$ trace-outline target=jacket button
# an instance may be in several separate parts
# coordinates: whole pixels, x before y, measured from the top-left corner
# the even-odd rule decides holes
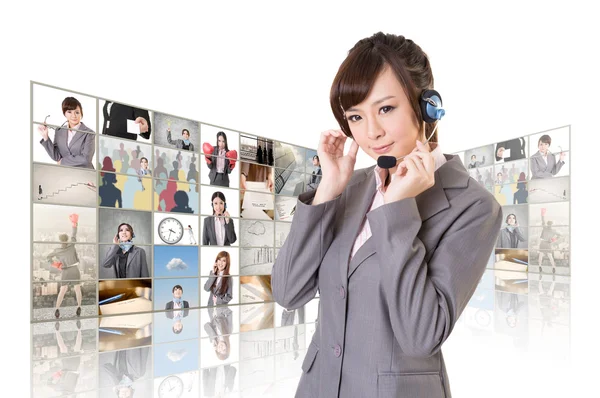
[[[334,348],[334,354],[336,357],[340,357],[341,353],[341,347],[338,345],[337,344]]]
[[[341,288],[340,286],[339,293],[342,299],[346,298],[345,297],[345,290],[343,286]]]

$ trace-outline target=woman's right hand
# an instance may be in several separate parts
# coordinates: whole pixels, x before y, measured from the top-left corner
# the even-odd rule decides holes
[[[344,147],[345,143],[348,138],[341,130],[328,130],[321,133],[320,140],[317,151],[322,171],[322,178],[317,190],[313,204],[321,203],[333,199],[343,192],[353,173],[359,146],[353,139],[352,144],[347,154],[344,156]]]
[[[118,234],[114,236],[113,241],[114,244],[119,244],[118,235]]]
[[[48,136],[48,130],[47,126],[43,125],[38,125],[38,130],[44,141],[47,141],[49,137]]]

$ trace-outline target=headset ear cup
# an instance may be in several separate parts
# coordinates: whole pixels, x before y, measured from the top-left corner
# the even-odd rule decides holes
[[[420,102],[421,111],[423,120],[428,123],[433,123],[440,119],[437,115],[439,109],[443,108],[441,95],[435,90],[424,90],[421,95]],[[429,98],[434,101],[440,106],[437,107],[431,105],[425,98]]]

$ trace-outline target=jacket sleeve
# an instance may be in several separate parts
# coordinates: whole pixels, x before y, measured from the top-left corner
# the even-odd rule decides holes
[[[518,240],[524,242],[527,240],[522,232],[521,228],[520,227],[516,227],[515,229],[517,237]]]
[[[209,278],[206,282],[204,286],[204,290],[208,292],[217,279],[212,270],[211,270]]]
[[[225,224],[225,230],[227,239],[231,245],[232,244],[235,243],[237,239],[237,234],[236,236],[233,220],[234,219],[230,218],[229,222]]]
[[[367,213],[369,224],[379,226],[372,229],[372,237],[376,243],[380,267],[382,292],[388,307],[391,325],[398,343],[405,355],[416,357],[428,357],[436,353],[452,331],[453,327],[476,288],[484,272],[502,223],[501,207],[492,196],[471,204],[461,213],[443,235],[427,263],[424,258],[426,254],[425,246],[417,236],[422,224],[415,198],[409,198],[383,205]]]
[[[290,310],[299,308],[315,297],[318,286],[318,270],[324,257],[334,238],[333,229],[335,221],[336,210],[340,203],[341,194],[329,201],[313,206],[312,202],[317,190],[312,190],[299,195],[290,232],[279,252],[272,269],[271,278],[273,296],[276,302],[286,309]]]
[[[169,131],[167,131],[167,142],[172,145],[175,144],[177,143],[173,141],[171,136],[171,132]]]
[[[208,220],[212,220],[212,218],[210,217],[206,217],[203,222],[202,244],[203,245],[209,245],[208,230]]]
[[[144,249],[137,247],[140,251],[140,273],[141,271],[140,277],[149,277],[149,271],[146,257],[146,253]]]
[[[552,155],[555,163],[552,170],[552,175],[556,175],[560,170],[565,162],[558,160],[557,162],[556,157],[553,153]]]
[[[226,292],[221,298],[221,300],[227,304],[228,303],[232,300],[232,293],[233,289],[232,284],[233,286],[233,281],[232,277],[229,276],[228,279],[228,287]]]
[[[52,160],[58,162],[62,157],[58,148],[56,144],[52,142],[53,141],[49,138],[45,142],[43,138],[40,141],[40,143],[45,149],[48,154]],[[56,139],[56,134],[55,137]]]
[[[135,108],[133,108],[134,117],[134,121],[138,117],[142,117],[147,121],[148,127],[148,131],[144,133],[140,133],[139,135],[146,139],[150,139],[151,133],[151,121],[149,116],[149,112],[146,110]]]
[[[541,178],[541,172],[534,157],[530,157],[530,164],[532,178],[533,177]]]
[[[81,154],[77,155],[72,155],[64,156],[61,161],[61,165],[73,166],[80,167],[85,167],[92,163],[93,156],[95,152],[95,136],[92,134],[86,133],[85,132],[86,136],[84,140],[83,148]]]
[[[113,244],[109,249],[102,263],[103,268],[108,268],[113,267],[116,263],[117,259],[117,252],[119,248],[119,245],[115,244]]]

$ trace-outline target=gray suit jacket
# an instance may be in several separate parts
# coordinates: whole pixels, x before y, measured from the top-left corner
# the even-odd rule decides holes
[[[535,179],[550,178],[557,174],[565,163],[564,161],[556,161],[555,155],[548,151],[547,160],[547,165],[539,151],[530,157],[531,172],[532,174],[531,179]]]
[[[136,246],[131,247],[131,248],[127,258],[126,267],[126,278],[134,278],[149,277],[149,274],[145,250]],[[113,244],[108,251],[102,263],[103,268],[112,268],[113,273],[112,278],[117,278],[118,276],[117,268],[118,264],[118,256],[117,254],[120,249],[119,245]]]
[[[369,212],[376,186],[374,166],[355,171],[345,191],[333,200],[312,206],[315,190],[299,195],[291,230],[272,268],[273,297],[285,309],[300,308],[320,292],[318,324],[302,365],[303,371],[296,397],[451,397],[449,382],[440,348],[449,335],[481,279],[502,223],[501,207],[492,194],[470,177],[458,156],[444,155],[448,161],[435,172],[435,185],[416,197],[383,205]],[[349,255],[365,215],[371,225],[372,235],[349,262]]]
[[[217,240],[215,228],[215,216],[209,216],[204,219],[203,225],[202,240],[202,245],[217,245]],[[234,224],[232,218],[230,218],[229,222],[225,224],[225,233],[224,246],[229,246],[237,241],[237,236],[235,230]]]
[[[95,151],[95,138],[94,131],[87,127],[81,122],[80,127],[72,139],[70,146],[67,145],[68,137],[68,128],[58,128],[55,133],[54,142],[49,138],[46,142],[42,139],[40,143],[46,150],[52,160],[57,161],[61,160],[61,165],[67,166],[82,167],[93,169],[92,159]]]
[[[223,304],[227,304],[232,300],[232,296],[233,288],[232,290],[233,280],[231,276],[223,276],[221,279],[221,283],[227,281],[228,285],[225,293],[221,294],[213,292],[213,285],[215,290],[220,290],[220,286],[214,286],[217,282],[218,277],[211,269],[209,278],[206,282],[204,286],[204,290],[210,293],[207,305],[209,308],[215,305],[213,302],[213,297],[216,296],[217,300],[216,304],[219,305]]]
[[[213,153],[211,158],[212,160],[210,164],[207,164],[210,170],[209,173],[209,180],[211,185],[213,185],[215,181],[217,174],[217,163],[219,151],[219,148],[215,146],[213,150]],[[233,171],[230,167],[230,162],[228,158],[225,158],[224,169],[224,176],[225,186],[229,187],[229,174]]]

